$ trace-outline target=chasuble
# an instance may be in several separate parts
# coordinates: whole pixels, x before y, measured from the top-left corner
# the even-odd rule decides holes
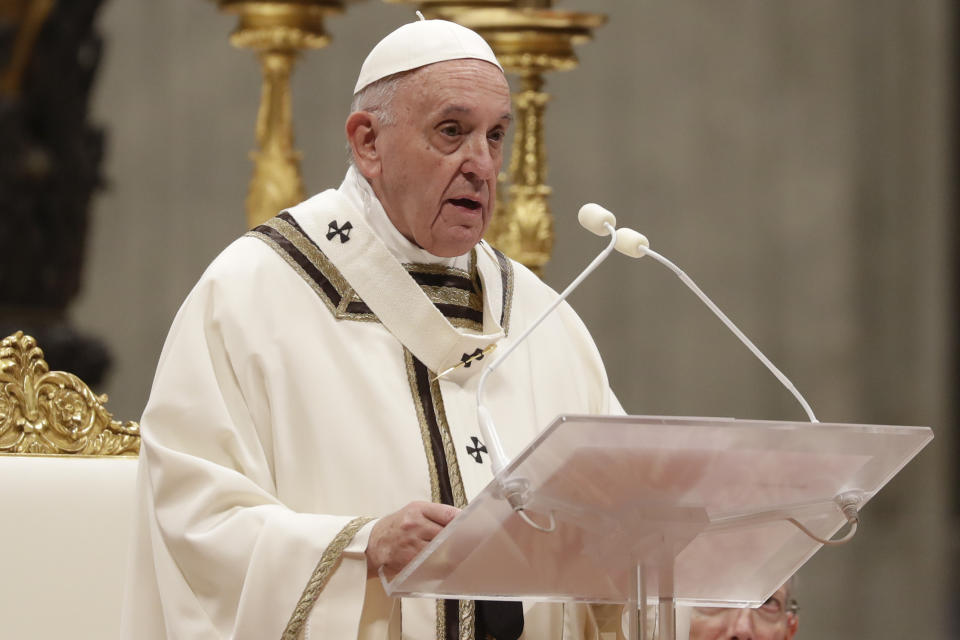
[[[380,204],[352,169],[341,188],[321,193],[240,237],[212,262],[178,312],[164,346],[143,420],[137,520],[124,613],[124,638],[264,638],[472,640],[479,631],[473,602],[387,598],[376,578],[368,580],[364,549],[374,520],[418,499],[464,507],[493,477],[476,418],[476,387],[481,371],[557,297],[529,270],[480,243],[468,256],[426,264],[402,263]],[[485,397],[509,456],[516,454],[560,413],[621,413],[595,346],[579,317],[564,302],[486,382]],[[526,640],[597,638],[595,611],[579,605],[524,604]]]

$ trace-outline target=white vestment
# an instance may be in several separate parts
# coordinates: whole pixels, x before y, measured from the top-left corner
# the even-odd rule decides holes
[[[418,499],[462,506],[493,478],[476,419],[476,387],[480,373],[557,295],[533,274],[481,244],[468,256],[427,265],[401,265],[388,230],[379,205],[351,174],[340,189],[323,192],[235,241],[210,265],[177,314],[164,347],[143,419],[136,530],[124,614],[124,638],[184,638],[443,639],[444,603],[426,599],[390,600],[375,579],[368,580],[364,550],[373,520]],[[585,327],[570,307],[563,303],[487,381],[485,395],[508,455],[514,455],[559,414],[623,412],[609,388],[602,361]],[[526,640],[595,637],[593,612],[582,607],[540,604],[524,607]],[[496,342],[500,348],[435,381],[434,376]],[[471,633],[473,603],[458,604],[462,639]]]

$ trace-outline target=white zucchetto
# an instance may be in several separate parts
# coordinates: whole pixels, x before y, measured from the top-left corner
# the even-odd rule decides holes
[[[372,83],[391,75],[438,62],[461,59],[479,59],[495,65],[503,70],[490,47],[482,37],[470,29],[449,21],[433,19],[405,24],[384,37],[370,52],[362,66],[354,92],[354,96]]]

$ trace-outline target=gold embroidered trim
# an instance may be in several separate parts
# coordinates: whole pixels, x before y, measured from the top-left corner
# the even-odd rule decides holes
[[[475,293],[452,287],[442,287],[423,285],[421,287],[432,303],[441,303],[452,304],[469,308],[475,311],[482,312],[483,306],[481,297]]]
[[[446,619],[445,600],[436,600],[436,640],[446,640]]]
[[[404,263],[403,265],[406,270],[411,273],[437,274],[458,276],[470,279],[476,274],[476,248],[474,247],[471,251],[469,256],[468,271],[439,264],[417,263]]]
[[[332,286],[340,297],[339,303],[335,306],[321,286],[285,251],[267,236],[259,235],[278,251],[287,263],[293,265],[296,270],[323,300],[328,309],[339,319],[349,319],[359,321],[379,321],[372,312],[361,313],[348,311],[348,304],[360,300],[344,277],[324,253],[320,250],[298,229],[282,218],[274,217],[263,224],[274,229],[299,250]]]
[[[404,355],[407,374],[411,392],[413,398],[427,461],[431,487],[431,500],[438,504],[441,500],[439,482],[439,476],[437,470],[437,462],[434,458],[429,431],[424,408],[420,396],[414,364],[414,356],[408,349],[404,348]]]
[[[471,272],[452,267],[448,267],[440,264],[412,263],[404,263],[403,266],[409,273],[417,273],[439,275],[449,275],[458,276],[467,279],[471,279]],[[473,258],[471,254],[471,267],[473,267]]]
[[[482,299],[475,294],[451,287],[443,287],[421,286],[431,302],[436,303],[450,304],[471,309],[483,315]],[[337,309],[331,309],[338,318],[379,321],[373,313],[359,313],[346,311],[348,304],[364,303],[357,293],[351,290],[348,294],[350,298],[344,297]],[[460,329],[466,329],[481,333],[483,328],[482,321],[454,316],[445,316],[450,324]]]
[[[447,469],[455,506],[459,508],[465,508],[467,501],[457,459],[456,450],[452,440],[438,380],[428,371],[430,379],[430,395],[433,403],[445,456],[447,460]],[[405,347],[404,352],[406,368],[428,463],[431,486],[431,497],[434,502],[440,502],[439,476],[437,469],[438,462],[434,459],[429,429],[421,399],[414,364],[414,355]]]
[[[433,401],[441,438],[443,443],[444,453],[447,460],[448,474],[454,498],[454,506],[462,509],[467,506],[467,500],[460,472],[456,451],[447,420],[439,381],[433,376],[430,385],[430,394]]]
[[[471,600],[460,600],[458,603],[459,625],[458,623],[459,636],[459,640],[475,640],[475,601]],[[436,600],[436,636],[437,640],[446,640],[446,611],[445,600]],[[487,638],[491,640],[496,640],[488,635]]]
[[[411,275],[418,274],[443,275],[460,277],[472,282],[472,292],[455,287],[420,285],[431,302],[450,304],[466,307],[483,314],[483,299],[478,270],[476,266],[476,249],[472,249],[470,253],[468,271],[441,265],[415,263],[402,265]],[[454,326],[458,326],[456,321],[465,322],[476,326],[478,331],[482,331],[482,323],[458,318],[448,318]]]
[[[475,632],[474,624],[475,618],[475,601],[471,600],[461,600],[459,603],[459,614],[460,620],[459,624],[460,640],[474,640]]]
[[[340,311],[341,306],[345,308],[345,302],[348,298],[342,297],[339,305],[335,306],[321,286],[303,268],[298,262],[293,258],[271,237],[252,229],[244,235],[254,237],[264,242],[274,250],[315,292],[335,318],[344,318],[359,321],[379,321],[373,313],[356,313],[350,314]],[[327,273],[324,273],[324,266],[314,262],[315,267],[333,284],[334,280],[330,279]],[[337,271],[328,261],[328,268]]]
[[[371,312],[349,311],[349,306],[358,303],[366,306],[344,277],[324,253],[312,243],[309,237],[288,221],[278,216],[265,222],[261,225],[275,231],[298,250],[328,282],[340,298],[339,302],[335,305],[328,292],[273,238],[255,228],[245,234],[265,242],[296,272],[306,281],[337,319],[378,322],[376,315]],[[421,286],[432,303],[448,304],[473,310],[483,316],[483,299],[478,285],[479,277],[476,268],[476,255],[473,249],[470,256],[470,271],[438,265],[422,264],[403,264],[408,273],[455,276],[471,281],[474,285],[473,293],[453,287]],[[482,321],[454,316],[446,318],[455,327],[479,332],[483,330]]]
[[[274,217],[263,224],[275,229],[291,242],[330,282],[344,298],[350,297],[345,293],[352,290],[347,281],[327,256],[310,241],[308,237],[291,224],[282,218]]]
[[[482,333],[482,323],[465,318],[449,317],[447,319],[451,325],[459,329],[465,329],[473,331],[477,333]]]
[[[461,509],[468,504],[447,419],[439,383],[428,370],[428,379],[431,379],[429,393],[437,423],[447,464],[447,475],[450,482],[454,505]],[[422,401],[414,363],[414,355],[404,347],[404,356],[407,373],[424,447],[431,487],[431,498],[433,502],[441,502],[440,480],[437,466],[439,462],[434,458],[429,426]],[[459,626],[460,640],[474,640],[475,608],[473,601],[459,601]],[[444,600],[436,600],[436,628],[438,640],[443,640],[446,636],[446,616]]]
[[[363,526],[374,519],[370,517],[357,517],[350,521],[334,538],[322,555],[300,598],[282,635],[281,640],[295,640],[302,630],[317,599],[329,580],[330,576],[341,558],[343,551]]]
[[[502,262],[502,271],[505,276],[504,289],[505,293],[503,297],[504,301],[502,316],[503,317],[502,328],[505,336],[509,334],[509,328],[512,306],[514,290],[514,271],[513,266],[509,259],[505,258]]]

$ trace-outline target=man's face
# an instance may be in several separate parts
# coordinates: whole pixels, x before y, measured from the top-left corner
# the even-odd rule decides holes
[[[718,608],[694,608],[691,614],[689,640],[791,640],[797,632],[798,620],[796,613],[787,610],[787,592],[785,587],[781,587],[764,605],[756,609]]]
[[[495,204],[496,182],[501,166],[504,137],[511,118],[511,98],[508,84],[502,72],[492,64],[477,60],[457,60],[433,64],[419,70],[403,81],[392,101],[395,123],[380,128],[376,135],[377,169],[367,176],[393,224],[410,241],[437,256],[450,257],[464,254],[479,242],[490,221]]]

